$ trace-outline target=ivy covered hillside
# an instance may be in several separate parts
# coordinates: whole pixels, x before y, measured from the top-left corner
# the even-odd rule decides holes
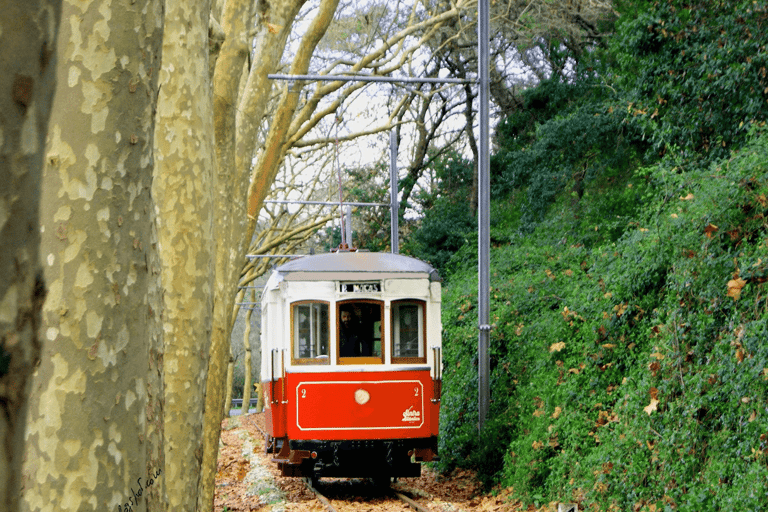
[[[491,411],[482,436],[477,431],[477,225],[467,197],[472,193],[472,164],[455,152],[443,151],[430,162],[440,193],[410,197],[425,214],[413,224],[402,250],[438,265],[444,279],[443,316],[445,361],[439,469],[472,468],[489,488],[512,488],[514,498],[538,507],[553,502],[577,502],[584,510],[683,511],[768,510],[768,126],[768,1],[692,2],[661,0],[652,2],[618,2],[608,35],[578,56],[557,34],[538,43],[542,55],[563,67],[517,94],[517,104],[495,127],[495,147],[492,159],[492,256]]]

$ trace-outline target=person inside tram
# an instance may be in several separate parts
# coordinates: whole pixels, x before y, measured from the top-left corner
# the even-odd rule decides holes
[[[363,328],[362,313],[359,308],[350,309],[346,308],[341,310],[340,315],[340,357],[368,357],[372,356],[372,343],[371,339],[363,334]]]
[[[359,355],[359,328],[351,310],[347,309],[343,309],[340,313],[340,357],[354,357]]]

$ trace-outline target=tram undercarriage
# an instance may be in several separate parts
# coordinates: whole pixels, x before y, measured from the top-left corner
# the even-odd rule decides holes
[[[379,440],[290,440],[286,438],[270,439],[266,446],[267,453],[272,455],[272,461],[277,463],[283,476],[306,477],[315,479],[325,477],[397,478],[404,477],[417,477],[421,475],[421,462],[437,460],[437,437],[428,438]]]

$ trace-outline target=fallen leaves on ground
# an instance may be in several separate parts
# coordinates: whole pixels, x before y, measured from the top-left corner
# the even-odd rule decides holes
[[[249,485],[245,477],[251,467],[251,463],[243,452],[244,439],[250,438],[255,456],[251,458],[268,469],[278,487],[285,496],[285,502],[280,510],[318,512],[325,511],[324,507],[299,478],[282,477],[277,469],[264,452],[264,442],[260,429],[264,428],[263,414],[250,414],[244,416],[225,419],[222,425],[221,440],[217,468],[214,507],[214,512],[266,512],[272,510],[272,505],[260,503],[259,496],[247,495]],[[492,494],[483,494],[482,487],[472,471],[457,469],[446,475],[441,475],[424,465],[421,478],[402,478],[392,485],[394,489],[417,498],[424,504],[425,499],[429,500],[426,505],[434,512],[516,512],[535,510],[523,506],[514,496],[512,489],[497,490]],[[357,480],[336,479],[328,481],[322,479],[319,485],[329,498],[337,498],[331,503],[341,512],[371,510],[385,512],[403,510],[402,504],[385,498],[372,485],[368,487]],[[541,512],[558,509],[550,504],[537,510]]]

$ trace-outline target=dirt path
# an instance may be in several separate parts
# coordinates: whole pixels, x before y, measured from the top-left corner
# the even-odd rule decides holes
[[[257,427],[263,421],[260,414],[251,414],[227,419],[223,423],[216,480],[215,512],[286,511],[325,511],[323,507],[300,479],[280,477],[275,464],[269,461],[264,453],[264,441]],[[422,477],[402,479],[395,485],[415,496],[429,498],[429,508],[435,512],[483,512],[520,511],[519,505],[509,500],[509,495],[491,496],[482,496],[479,485],[470,472],[458,471],[446,477],[441,477],[425,466]],[[403,508],[379,504],[374,497],[351,500],[339,506],[340,510],[380,511],[399,510]],[[332,485],[336,494],[344,494],[343,483]]]

